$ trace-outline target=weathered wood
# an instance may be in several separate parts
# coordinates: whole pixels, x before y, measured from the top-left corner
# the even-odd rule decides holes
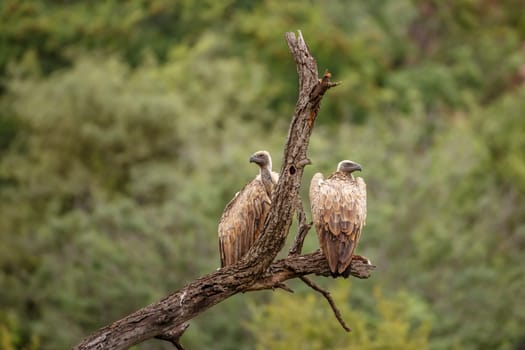
[[[261,290],[277,288],[279,284],[291,279],[312,274],[320,276],[328,277],[332,276],[326,259],[319,249],[316,252],[298,256],[288,256],[287,258],[279,260],[271,264],[267,272],[261,276],[261,278],[251,285],[247,291]],[[368,259],[360,256],[355,256],[352,262],[350,270],[350,275],[360,279],[368,279],[371,275],[371,271],[377,267],[371,264]]]
[[[74,348],[79,349],[125,349],[136,343],[155,337],[163,339],[168,334],[173,334],[175,329],[184,327],[180,333],[185,329],[184,322],[194,317],[203,310],[199,308],[207,308],[222,300],[218,296],[225,292],[225,286],[214,286],[216,275],[220,273],[221,278],[225,281],[232,281],[236,275],[224,274],[226,269],[222,269],[214,273],[203,277],[195,281],[159,302],[146,307],[98,331]],[[281,282],[301,276],[312,274],[329,277],[331,273],[325,258],[320,251],[299,256],[291,256],[272,263],[267,271],[254,283],[241,291],[252,291],[278,288]],[[365,258],[358,257],[352,262],[351,275],[358,278],[368,278],[375,267]]]
[[[302,203],[299,197],[296,206],[297,215],[296,213],[297,220],[299,225],[298,224],[297,234],[293,244],[289,251],[288,255],[292,256],[301,254],[305,238],[307,234],[312,227],[313,223],[307,223],[306,216]]]
[[[291,225],[299,195],[299,190],[304,167],[308,162],[306,155],[309,140],[322,98],[327,89],[336,84],[330,82],[330,75],[327,71],[322,79],[318,79],[317,66],[309,51],[300,31],[298,37],[293,33],[286,33],[286,41],[297,65],[300,89],[296,108],[290,125],[280,174],[280,178],[273,196],[271,209],[263,233],[244,258],[234,265],[220,269],[196,280],[161,300],[143,308],[97,331],[83,340],[73,349],[126,349],[145,340],[155,337],[172,341],[178,339],[184,330],[183,324],[214,305],[240,292],[278,287],[287,279],[309,274],[329,276],[330,272],[324,256],[318,252],[301,256],[293,256],[272,263],[278,253],[283,247]],[[354,275],[361,278],[367,278],[372,267],[369,262],[364,265],[355,264]]]

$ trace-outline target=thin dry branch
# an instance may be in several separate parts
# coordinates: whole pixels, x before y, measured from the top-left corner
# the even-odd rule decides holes
[[[328,291],[325,290],[314,282],[306,277],[304,276],[300,276],[302,277],[299,277],[303,282],[316,291],[323,295],[328,302],[333,311],[336,318],[344,329],[348,332],[352,331],[351,330],[346,324],[342,317],[342,316],[339,310],[335,304],[335,302]]]
[[[297,234],[293,244],[289,251],[289,256],[293,256],[300,255],[302,251],[303,244],[307,234],[312,226],[312,223],[307,223],[306,216],[302,203],[302,201],[298,198],[297,209],[296,207],[298,223],[299,222]]]

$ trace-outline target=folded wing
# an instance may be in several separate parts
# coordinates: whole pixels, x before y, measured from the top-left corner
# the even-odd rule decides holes
[[[271,200],[267,193],[263,184],[259,177],[251,181],[240,191],[236,195],[228,204],[225,209],[220,220],[218,230],[221,267],[232,265],[243,257],[248,251],[264,228],[264,224],[270,208]]]
[[[310,198],[313,221],[317,232],[320,245],[328,261],[330,269],[334,275],[343,274],[349,266],[355,249],[359,241],[366,218],[366,186],[364,180],[359,177],[354,179],[337,171],[325,181],[320,173],[315,174],[312,180],[310,188]]]

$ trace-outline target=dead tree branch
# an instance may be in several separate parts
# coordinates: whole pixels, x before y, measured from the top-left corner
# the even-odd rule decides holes
[[[331,277],[332,275],[325,257],[320,250],[315,252],[298,256],[288,256],[287,258],[278,260],[271,264],[267,272],[260,277],[247,291],[270,289],[276,288],[278,284],[291,279],[312,274],[327,277]],[[371,273],[376,267],[369,262],[366,258],[352,260],[350,275],[360,279],[366,279],[370,277]]]
[[[286,259],[273,262],[277,254],[283,248],[296,209],[304,166],[309,163],[306,154],[312,129],[319,110],[322,97],[328,89],[337,84],[330,82],[330,73],[326,71],[322,79],[318,78],[317,64],[309,52],[301,33],[297,36],[293,33],[286,33],[286,41],[296,63],[300,87],[299,96],[289,130],[278,184],[272,198],[272,206],[262,234],[244,258],[234,265],[223,268],[197,279],[162,299],[104,327],[82,340],[74,349],[82,350],[93,349],[126,349],[145,340],[156,337],[167,340],[180,347],[179,338],[184,331],[186,322],[211,307],[237,293],[252,290],[276,288],[282,288],[283,282],[291,278],[309,274],[330,275],[326,260],[320,252],[299,256],[291,256]],[[373,266],[369,262],[367,266],[357,264],[352,267],[352,275],[362,278],[367,278]]]
[[[351,330],[346,324],[342,317],[342,316],[333,299],[330,293],[312,281],[306,277],[304,276],[300,276],[302,277],[299,277],[303,282],[316,291],[323,295],[328,302],[333,311],[336,318],[344,329],[348,332],[352,331]]]
[[[303,245],[307,234],[312,226],[312,223],[307,224],[306,215],[303,207],[302,202],[299,197],[297,205],[297,219],[299,224],[296,237],[292,246],[289,251],[289,256],[295,256],[301,254]]]

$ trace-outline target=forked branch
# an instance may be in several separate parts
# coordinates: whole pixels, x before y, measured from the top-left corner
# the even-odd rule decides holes
[[[330,88],[337,84],[330,82],[330,73],[326,71],[323,77],[319,80],[316,61],[310,54],[300,31],[297,37],[294,33],[286,33],[287,44],[297,65],[300,89],[298,99],[287,137],[279,181],[272,198],[272,206],[262,234],[244,258],[234,265],[223,268],[197,279],[162,299],[100,329],[80,342],[74,349],[102,349],[106,350],[126,349],[138,343],[155,337],[169,341],[181,349],[179,339],[186,328],[186,322],[213,306],[238,293],[248,291],[283,287],[286,280],[310,274],[329,276],[330,272],[325,258],[319,251],[311,254],[299,255],[304,237],[309,227],[304,221],[303,228],[305,232],[300,234],[301,242],[288,258],[274,262],[275,257],[282,249],[289,231],[299,198],[299,190],[304,167],[309,162],[306,154],[312,129],[324,94]],[[353,265],[351,275],[361,278],[368,278],[373,267],[368,261]]]

